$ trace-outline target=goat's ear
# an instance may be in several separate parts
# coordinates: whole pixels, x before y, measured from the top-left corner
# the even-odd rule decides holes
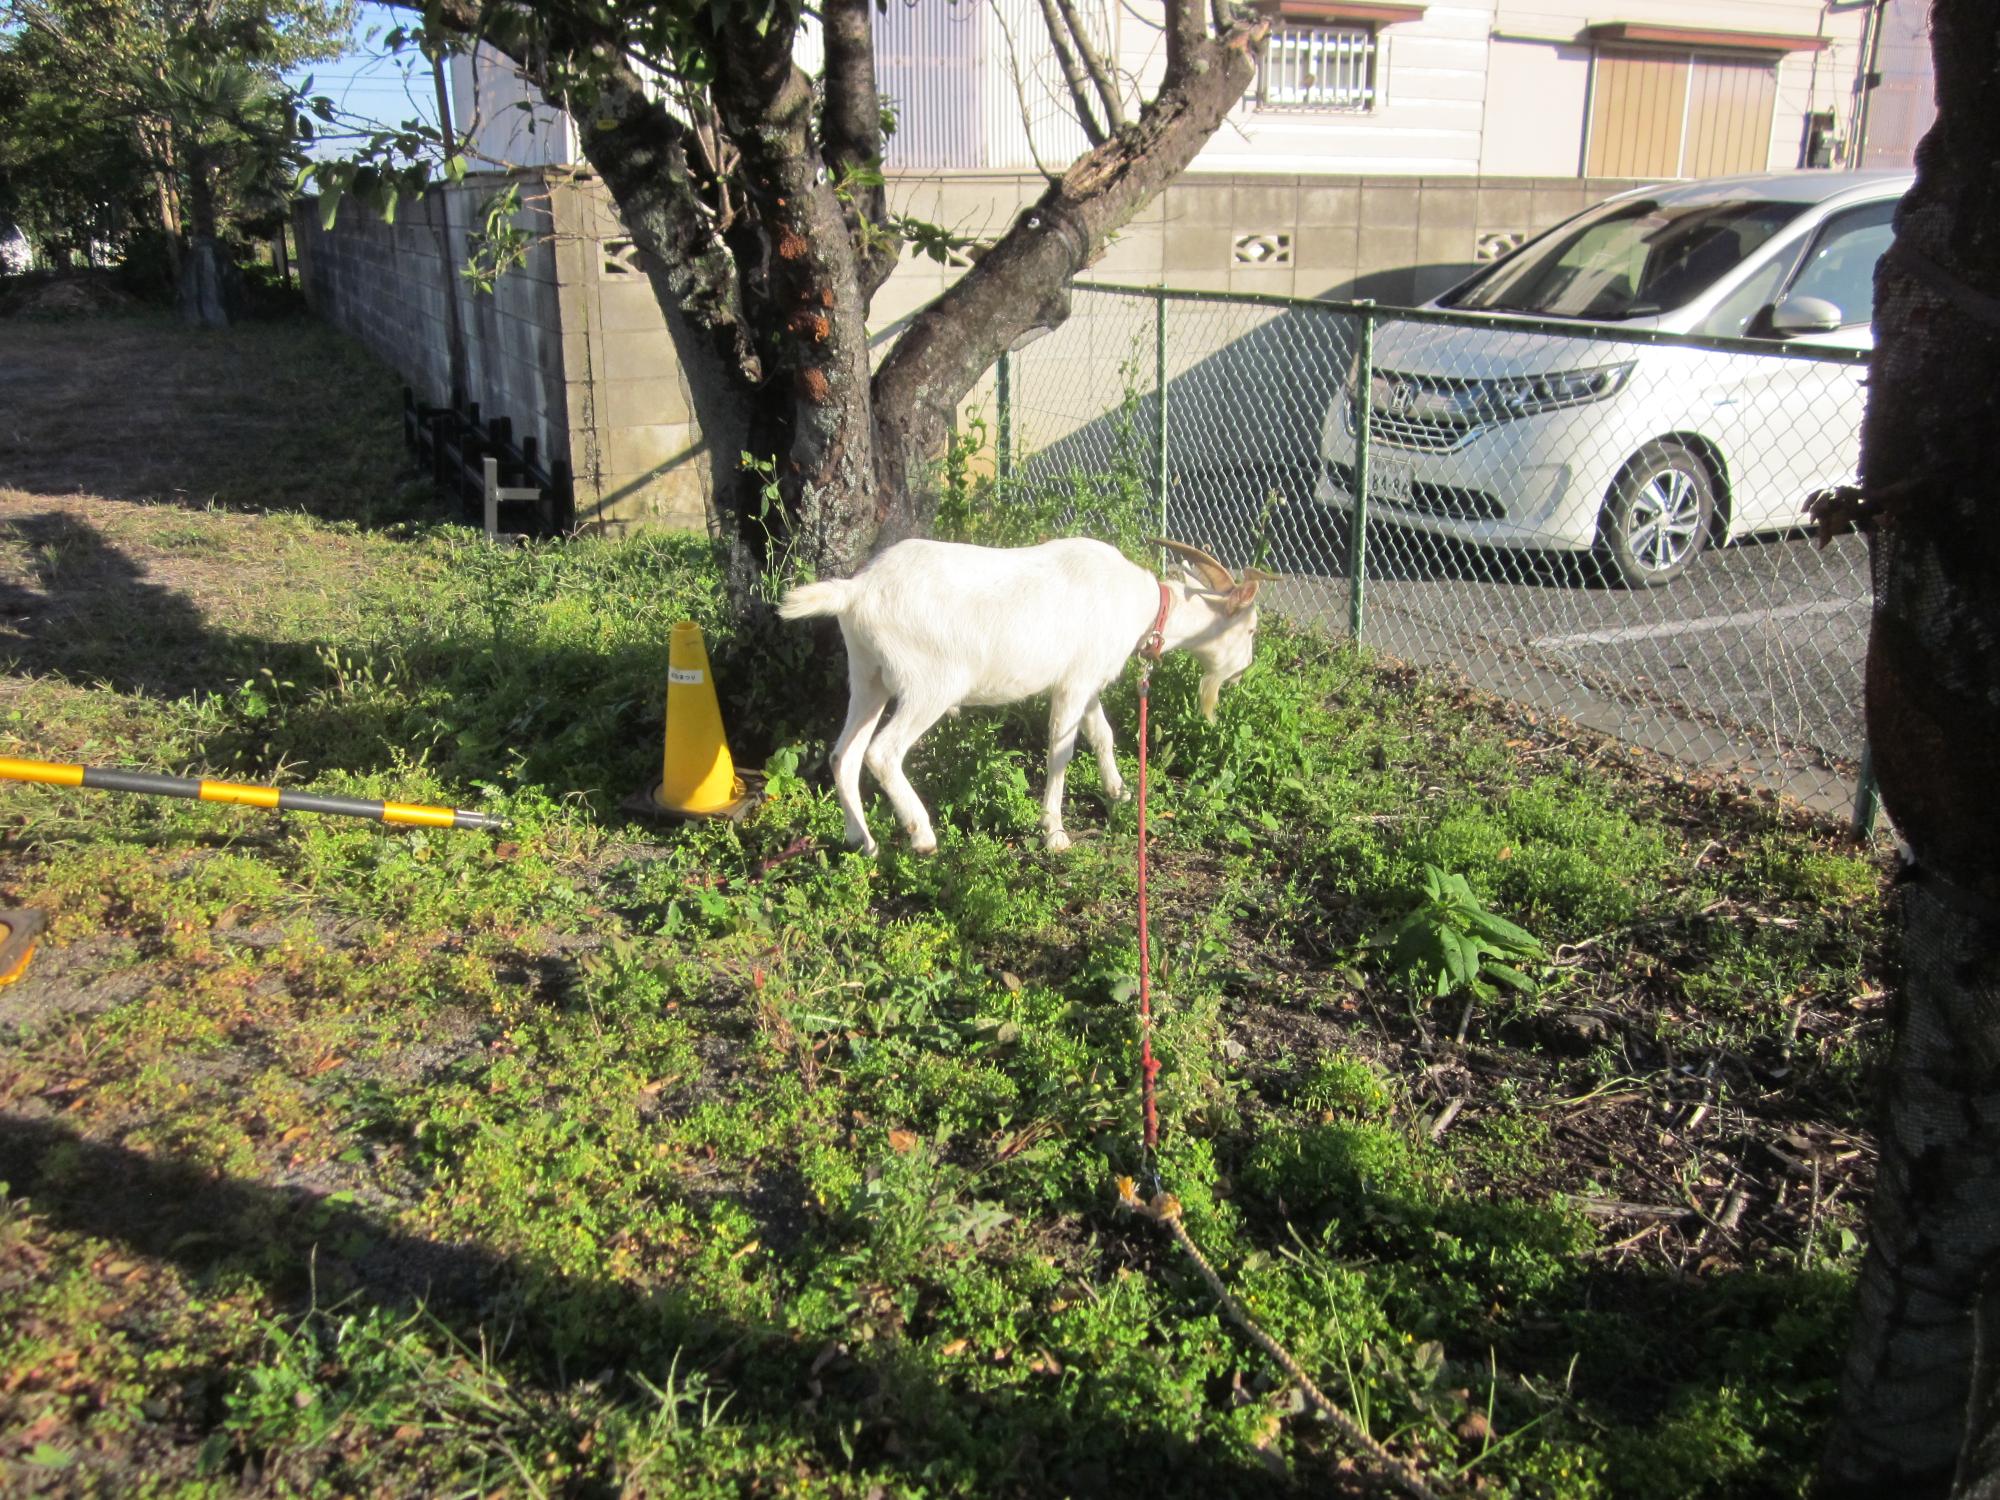
[[[1214,593],[1227,594],[1235,588],[1237,582],[1226,566],[1201,548],[1162,537],[1148,538],[1150,543],[1172,552],[1186,560],[1206,588]]]
[[[1253,567],[1246,570],[1241,582],[1232,588],[1224,604],[1225,611],[1233,616],[1253,604],[1262,582],[1277,581],[1278,576]]]

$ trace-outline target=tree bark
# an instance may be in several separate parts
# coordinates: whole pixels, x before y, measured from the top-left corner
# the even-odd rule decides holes
[[[1853,1336],[1820,1487],[1827,1496],[1968,1496],[2000,1493],[2000,1402],[1995,1399],[1996,1274],[2000,1274],[2000,760],[2000,478],[1992,447],[2000,425],[2000,166],[2000,12],[1987,0],[1936,0],[1932,26],[1940,114],[1919,151],[1917,181],[1897,212],[1895,245],[1877,270],[1876,345],[1863,438],[1862,492],[1873,519],[1874,614],[1867,660],[1866,718],[1885,807],[1911,853],[1902,901],[1903,975],[1888,1073],[1879,1170]]]

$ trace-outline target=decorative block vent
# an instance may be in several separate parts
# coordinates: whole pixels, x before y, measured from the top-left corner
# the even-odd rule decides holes
[[[1485,262],[1499,259],[1525,242],[1527,236],[1524,231],[1501,230],[1481,232],[1477,237],[1475,253],[1476,261]]]
[[[1288,266],[1292,264],[1292,235],[1284,233],[1269,232],[1240,234],[1234,238],[1232,249],[1232,261],[1236,266],[1257,267]]]
[[[638,259],[639,250],[635,243],[627,238],[600,241],[600,274],[605,278],[613,278],[643,275]]]

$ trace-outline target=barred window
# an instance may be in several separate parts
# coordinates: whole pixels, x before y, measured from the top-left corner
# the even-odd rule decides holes
[[[1365,113],[1374,109],[1376,95],[1377,38],[1373,27],[1315,25],[1281,22],[1273,26],[1266,43],[1260,66],[1257,97],[1259,108],[1335,111]]]

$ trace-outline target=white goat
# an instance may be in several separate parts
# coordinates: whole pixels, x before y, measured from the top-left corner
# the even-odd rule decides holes
[[[1179,542],[1162,542],[1190,563],[1193,577],[1162,583],[1107,544],[1089,539],[1057,540],[1021,549],[997,549],[913,539],[886,549],[852,579],[817,582],[792,590],[778,605],[784,619],[837,617],[849,658],[850,703],[831,761],[849,843],[872,855],[878,851],[863,816],[859,781],[863,761],[887,794],[917,853],[935,852],[936,837],[925,807],[903,773],[904,756],[939,717],[963,704],[1005,704],[1045,692],[1050,695],[1049,758],[1041,824],[1049,851],[1070,847],[1061,816],[1065,776],[1081,728],[1095,753],[1106,793],[1116,801],[1126,796],[1099,693],[1158,627],[1163,650],[1188,649],[1202,663],[1202,711],[1212,717],[1221,687],[1244,672],[1253,657],[1257,586],[1272,577],[1252,568],[1239,579],[1203,550]],[[891,698],[897,710],[878,735],[875,728]]]

